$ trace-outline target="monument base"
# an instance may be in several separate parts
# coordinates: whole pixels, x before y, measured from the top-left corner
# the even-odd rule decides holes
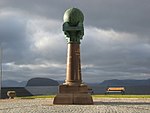
[[[88,89],[86,85],[80,86],[72,86],[64,85],[60,85],[59,88],[59,95],[58,93],[54,99],[53,104],[67,104],[74,105],[72,104],[87,105],[91,105],[93,104],[93,100],[91,95],[89,94],[88,93]]]

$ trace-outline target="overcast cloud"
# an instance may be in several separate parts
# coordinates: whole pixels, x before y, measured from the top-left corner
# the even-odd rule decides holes
[[[110,79],[145,79],[150,78],[150,17],[149,13],[150,9],[150,0],[78,0],[75,1],[71,0],[0,0],[0,43],[3,50],[3,79],[8,79],[21,81],[36,77],[46,77],[58,80],[65,80],[67,45],[62,29],[63,19],[63,15],[66,9],[73,7],[81,9],[85,17],[84,26],[85,24],[85,34],[81,43],[81,54],[82,70],[83,82],[99,82]]]

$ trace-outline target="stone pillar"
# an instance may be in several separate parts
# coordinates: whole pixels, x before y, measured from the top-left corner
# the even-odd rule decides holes
[[[66,79],[66,83],[64,84],[79,86],[82,82],[81,75],[81,71],[80,56],[80,45],[78,44],[68,44],[68,49],[67,60],[67,64]]]
[[[68,45],[67,60],[66,79],[64,84],[59,86],[59,92],[54,99],[53,103],[56,104],[93,104],[93,100],[90,94],[88,94],[88,86],[82,83],[81,69],[80,54],[80,41],[82,38],[84,34],[84,29],[83,24],[84,16],[82,12],[79,9],[75,8],[71,8],[66,11],[64,15],[64,20],[63,29],[65,36],[66,34],[66,38]]]

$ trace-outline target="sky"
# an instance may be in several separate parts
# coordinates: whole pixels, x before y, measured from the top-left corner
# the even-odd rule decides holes
[[[66,72],[67,40],[66,42],[65,36],[62,30],[64,12],[69,8],[75,7],[80,9],[84,15],[84,28],[85,34],[81,43],[81,52],[82,76],[83,82],[100,82],[111,79],[146,79],[150,78],[150,17],[149,13],[150,9],[150,0],[0,0],[0,44],[3,51],[3,80],[12,80],[23,81],[35,77],[44,77],[59,80],[65,80]]]

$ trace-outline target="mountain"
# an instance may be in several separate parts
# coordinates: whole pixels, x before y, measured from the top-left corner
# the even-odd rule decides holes
[[[33,78],[28,81],[26,86],[57,86],[60,84],[56,81],[48,78]]]
[[[33,78],[27,81],[24,81],[20,82],[13,80],[3,80],[2,83],[2,87],[19,87],[34,86],[57,86],[60,84],[56,81],[48,78]]]
[[[17,82],[19,81],[11,80],[4,80],[2,83],[2,87],[25,87],[27,83],[27,81]]]
[[[20,82],[13,80],[4,80],[2,83],[2,87],[18,87],[33,86],[58,86],[60,84],[64,83],[64,81],[58,81],[58,82],[54,80],[47,78],[33,78],[28,81],[24,81]],[[150,86],[150,79],[142,80],[131,80],[129,79],[125,80],[121,80],[114,79],[110,80],[106,80],[101,83],[85,83],[88,84],[90,86],[98,86],[96,85],[103,86]]]
[[[106,80],[99,84],[102,86],[150,86],[150,79],[142,80],[131,80],[133,79],[129,80],[131,79],[123,80],[111,79],[113,80]]]

